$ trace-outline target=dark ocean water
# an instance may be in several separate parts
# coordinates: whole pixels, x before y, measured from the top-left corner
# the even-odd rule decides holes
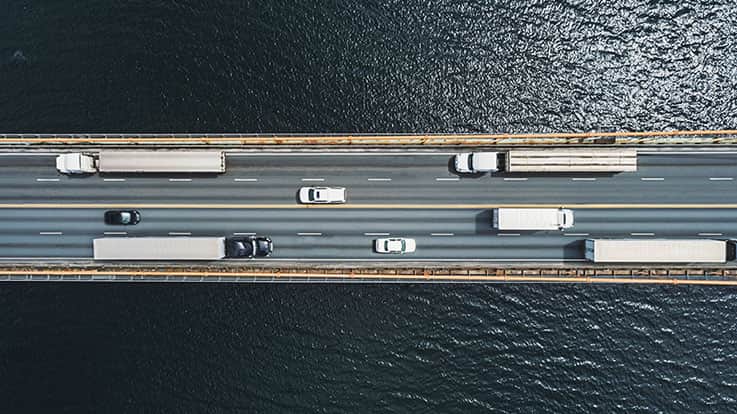
[[[737,5],[728,1],[529,1],[331,1],[327,2],[247,1],[6,1],[0,7],[0,132],[507,132],[737,128]],[[723,288],[516,285],[223,285],[1,284],[0,289],[0,413],[9,412],[459,412],[737,412],[737,290]]]

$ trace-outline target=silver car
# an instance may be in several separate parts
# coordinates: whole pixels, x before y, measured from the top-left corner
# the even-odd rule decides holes
[[[374,248],[377,253],[388,254],[402,254],[415,252],[416,248],[416,243],[414,239],[408,238],[384,238],[374,240]]]
[[[299,191],[299,201],[304,204],[321,204],[346,203],[346,189],[342,187],[302,187]]]

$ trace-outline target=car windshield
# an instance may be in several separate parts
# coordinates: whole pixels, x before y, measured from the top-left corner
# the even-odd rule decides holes
[[[405,240],[401,240],[401,250],[404,251],[406,250],[406,244]]]
[[[120,212],[120,219],[122,223],[129,223],[131,220],[131,216],[129,212]]]
[[[314,189],[310,189],[308,192],[308,198],[311,200],[315,200],[316,198],[316,191]]]
[[[469,155],[468,160],[468,168],[472,170],[474,169],[473,165],[473,161],[474,155],[473,153]]]
[[[235,256],[241,257],[245,256],[249,256],[251,255],[253,250],[252,245],[252,243],[239,241],[233,246],[235,251]]]

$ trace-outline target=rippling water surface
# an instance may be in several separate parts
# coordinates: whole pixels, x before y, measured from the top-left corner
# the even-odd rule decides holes
[[[330,2],[244,1],[8,1],[0,9],[0,132],[506,132],[736,128],[737,6],[728,1],[528,1],[334,1]],[[5,412],[484,412],[737,412],[736,294],[731,288],[511,285],[214,285],[4,284],[0,286],[0,411]]]

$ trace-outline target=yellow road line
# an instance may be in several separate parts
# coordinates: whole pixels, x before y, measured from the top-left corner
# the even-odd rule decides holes
[[[51,137],[47,138],[35,137],[18,138],[12,137],[3,138],[0,142],[22,142],[26,143],[45,142],[88,143],[153,142],[179,142],[186,141],[219,142],[252,142],[277,141],[283,142],[300,141],[315,143],[345,140],[368,141],[397,141],[451,139],[466,140],[523,139],[574,139],[620,137],[645,137],[704,136],[709,135],[716,136],[737,135],[737,130],[674,130],[676,131],[604,132],[557,133],[532,133],[510,134],[501,133],[489,134],[418,134],[414,135],[404,134],[370,135],[289,135],[281,136],[277,134],[269,135],[247,135],[231,137],[202,136],[182,137],[167,136],[163,134],[155,137],[125,137],[107,138],[89,137],[85,138],[77,137]]]
[[[358,281],[363,280],[369,281],[380,280],[423,281],[482,282],[531,282],[564,283],[617,284],[683,285],[704,285],[737,286],[737,280],[658,278],[590,277],[509,276],[461,275],[417,275],[373,274],[361,275],[348,272],[327,274],[303,272],[287,273],[263,271],[225,272],[153,270],[106,270],[102,271],[85,269],[75,270],[6,270],[0,269],[0,274],[10,276],[110,276],[145,277],[182,277],[212,279],[222,277],[242,277],[284,279],[354,280]]]
[[[395,204],[347,204],[325,205],[279,204],[179,204],[157,203],[5,203],[0,205],[0,209],[32,209],[55,208],[77,209],[96,208],[137,208],[180,209],[450,209],[458,210],[465,209],[518,208],[556,208],[599,209],[737,209],[737,203],[699,204],[559,204]]]

